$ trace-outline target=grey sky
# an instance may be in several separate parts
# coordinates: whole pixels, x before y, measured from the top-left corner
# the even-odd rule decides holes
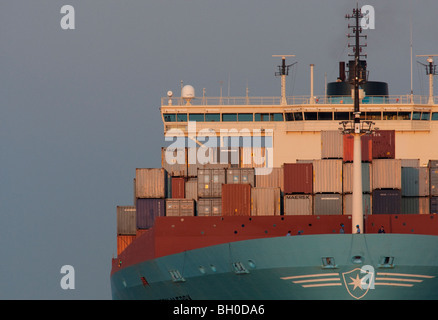
[[[295,54],[298,62],[288,80],[287,95],[307,95],[310,91],[309,64],[315,63],[315,94],[323,95],[325,72],[329,81],[336,81],[339,60],[347,60],[345,13],[350,13],[357,1],[335,0],[288,1],[284,0],[162,0],[158,1],[68,0],[61,2],[53,0],[10,0],[0,3],[0,232],[1,238],[0,299],[111,299],[109,280],[112,255],[116,253],[116,205],[132,205],[132,181],[137,167],[159,167],[163,128],[159,114],[160,99],[169,89],[178,92],[181,80],[194,86],[198,97],[205,87],[207,96],[219,96],[220,81],[224,81],[224,95],[228,94],[228,79],[230,79],[230,96],[244,96],[247,83],[251,96],[280,96],[280,80],[273,75],[280,60],[272,58],[272,54]],[[367,31],[369,79],[389,82],[390,94],[408,94],[410,90],[409,20],[412,14],[414,37],[414,54],[437,54],[438,4],[435,0],[394,0],[380,1],[370,0],[358,3],[373,5],[376,13],[376,29]],[[60,286],[61,266],[71,264],[76,270],[76,290],[63,291]],[[61,30],[61,7],[65,4],[73,5],[76,13],[76,30]],[[418,68],[414,58],[414,94],[428,94],[427,80],[424,70]]]

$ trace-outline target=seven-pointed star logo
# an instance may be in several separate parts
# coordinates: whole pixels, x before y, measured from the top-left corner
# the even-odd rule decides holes
[[[365,296],[368,292],[369,290],[369,286],[367,286],[365,290],[362,286],[362,279],[360,276],[361,270],[360,268],[356,268],[352,270],[351,271],[342,273],[344,284],[349,294],[356,299],[360,299]]]

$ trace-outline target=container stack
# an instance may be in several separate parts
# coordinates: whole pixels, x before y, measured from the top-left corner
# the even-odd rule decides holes
[[[429,206],[429,167],[420,167],[420,159],[402,159],[401,175],[402,177],[402,184],[401,191],[402,189],[401,210],[402,214],[429,214],[430,211]]]
[[[353,137],[349,135],[342,135],[337,131],[321,131],[321,159],[298,160],[294,163],[284,163],[280,168],[272,168],[269,175],[256,175],[256,168],[265,166],[267,148],[186,148],[172,149],[162,148],[162,168],[137,168],[134,181],[134,206],[117,206],[118,255],[138,236],[153,226],[157,217],[168,216],[264,216],[287,215],[352,215],[353,169]],[[383,130],[361,137],[362,153],[362,173],[363,205],[364,215],[373,214],[417,214],[438,213],[438,160],[430,160],[427,167],[421,167],[418,159],[395,159],[395,131]]]
[[[373,202],[372,209],[373,214],[401,214],[401,159],[373,159],[373,189],[372,198]]]
[[[284,215],[313,215],[313,163],[286,163],[283,165],[284,179]]]
[[[164,168],[155,168],[151,169],[141,168],[136,168],[135,188],[136,210],[136,221],[137,229],[147,229],[153,226],[156,218],[158,217],[165,216],[165,199],[170,193],[169,179],[167,172]]]
[[[136,210],[135,206],[117,206],[117,253],[118,255],[128,246],[135,240],[137,231],[136,224]]]
[[[430,194],[430,214],[434,214],[438,213],[438,160],[429,160],[428,168],[429,170],[429,174]]]
[[[342,159],[323,159],[319,160],[314,160],[313,165],[314,183],[313,187],[314,197],[314,215],[342,215],[343,210],[342,183],[342,168],[343,164]]]

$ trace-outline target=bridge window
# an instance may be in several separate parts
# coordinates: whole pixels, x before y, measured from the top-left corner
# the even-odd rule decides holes
[[[281,113],[275,113],[271,114],[271,121],[283,121],[283,114]]]
[[[318,115],[318,120],[333,120],[333,116],[332,112],[319,112]]]
[[[230,122],[231,121],[237,121],[237,113],[223,113],[222,116],[222,121]]]
[[[411,112],[398,112],[398,120],[410,120],[411,116]]]
[[[412,120],[420,120],[421,118],[421,112],[413,112]]]
[[[433,121],[437,121],[438,119],[438,112],[434,112],[433,114],[432,112],[432,119]]]
[[[190,121],[203,122],[204,122],[204,114],[199,114],[193,113],[195,114],[189,114],[189,117]]]
[[[348,112],[335,112],[334,115],[334,120],[349,120],[350,113]]]
[[[218,114],[211,114],[207,113],[206,115],[205,113],[205,121],[208,122],[220,122],[220,114],[216,113]]]
[[[421,120],[424,120],[429,121],[430,119],[430,113],[428,112],[423,112],[421,118]]]
[[[382,117],[381,112],[366,112],[366,114],[365,119],[368,120],[381,120]]]
[[[305,112],[304,114],[305,120],[317,120],[317,112]]]
[[[242,114],[238,114],[238,121],[242,121],[251,122],[253,121],[253,114],[251,113],[240,113]]]
[[[397,112],[383,112],[383,120],[397,120]]]
[[[270,121],[270,114],[268,113],[256,113],[255,116],[255,121]]]
[[[177,114],[177,122],[187,122],[187,114]]]
[[[164,120],[166,122],[175,122],[176,120],[176,115],[174,114],[163,114]]]

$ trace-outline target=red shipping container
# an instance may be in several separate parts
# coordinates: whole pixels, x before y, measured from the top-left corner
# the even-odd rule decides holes
[[[378,130],[373,133],[373,138],[372,149],[373,159],[381,159],[379,158],[388,159],[395,159],[395,130]]]
[[[185,198],[185,185],[186,179],[181,177],[172,177],[172,198]]]
[[[250,216],[251,210],[251,184],[222,184],[222,216]]]
[[[313,194],[313,163],[284,163],[284,194]]]
[[[343,138],[343,162],[353,162],[354,154],[354,136],[346,134]],[[362,162],[372,162],[372,135],[362,135],[361,138],[361,146]]]

